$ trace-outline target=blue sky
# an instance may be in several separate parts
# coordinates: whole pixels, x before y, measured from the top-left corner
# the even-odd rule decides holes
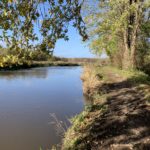
[[[82,39],[75,28],[71,27],[69,29],[69,34],[68,32],[69,37],[69,41],[67,41],[61,40],[57,41],[56,46],[54,50],[54,55],[64,57],[86,57],[91,58],[96,56],[94,55],[90,52],[89,46],[88,48],[87,43],[83,43],[82,40]]]
[[[56,56],[65,57],[84,57],[88,58],[95,57],[95,55],[93,55],[90,51],[89,47],[85,45],[87,45],[87,43],[84,43],[83,44],[82,39],[78,33],[78,32],[75,28],[71,26],[73,24],[71,23],[70,22],[69,33],[68,31],[69,41],[65,41],[62,39],[57,41],[54,51],[54,55]],[[43,9],[43,5],[39,5],[39,8],[38,8],[40,11],[40,6],[43,13],[44,15],[44,12],[48,12],[49,7],[49,3],[45,2],[44,8]],[[38,33],[38,28],[39,27],[35,28],[35,31],[37,35]],[[40,36],[40,33],[38,38],[42,40]],[[42,18],[41,19],[42,21]]]

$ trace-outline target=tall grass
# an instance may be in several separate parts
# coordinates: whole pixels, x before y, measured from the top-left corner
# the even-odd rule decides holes
[[[97,78],[99,78],[97,73],[95,69],[91,69],[95,66],[91,65],[89,66],[85,66],[84,68],[84,72],[81,77],[81,78],[83,82],[83,93],[89,97],[91,97],[93,94],[95,90],[99,85],[100,84],[100,80]]]

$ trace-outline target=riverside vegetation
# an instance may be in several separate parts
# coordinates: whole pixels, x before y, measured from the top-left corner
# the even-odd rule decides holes
[[[8,49],[0,47],[0,70],[13,70],[27,68],[33,67],[48,66],[77,66],[82,64],[83,62],[84,64],[84,60],[86,61],[86,59],[69,59],[65,58],[56,57],[50,54],[48,50],[47,52],[45,48],[44,50],[40,48],[38,49],[32,49],[28,51],[22,50],[23,49],[18,49],[18,51],[12,49]],[[95,61],[97,60],[92,60]]]
[[[71,119],[72,125],[65,134],[62,147],[63,150],[97,150],[99,149],[104,150],[108,149],[115,150],[131,149],[140,150],[146,150],[150,149],[150,85],[150,77],[144,73],[139,71],[126,71],[120,70],[111,66],[105,66],[101,67],[97,66],[86,66],[83,73],[82,77],[83,83],[83,89],[84,93],[92,102],[92,104],[86,106],[83,112]]]

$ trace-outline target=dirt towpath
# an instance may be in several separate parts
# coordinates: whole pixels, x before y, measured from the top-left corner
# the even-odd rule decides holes
[[[105,76],[107,76],[107,83],[102,84],[99,88],[99,92],[106,94],[107,96],[105,104],[103,104],[107,106],[107,110],[103,113],[101,113],[95,117],[93,122],[89,130],[89,134],[86,138],[86,141],[88,141],[87,149],[91,150],[146,150],[150,150],[150,106],[148,102],[148,96],[150,93],[150,89],[149,85],[141,84],[134,84],[115,73],[111,71],[107,71],[107,74],[104,73]]]

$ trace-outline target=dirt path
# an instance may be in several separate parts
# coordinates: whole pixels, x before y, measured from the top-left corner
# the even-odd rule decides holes
[[[107,110],[103,113],[98,116],[96,116],[94,121],[89,130],[89,135],[86,140],[89,141],[88,144],[87,149],[91,150],[129,150],[133,149],[138,150],[150,150],[150,105],[146,102],[145,91],[150,87],[145,85],[141,86],[132,84],[128,81],[126,81],[118,75],[111,72],[109,74],[107,71],[107,77],[109,80],[109,82],[104,84],[99,88],[99,92],[103,92],[103,93],[107,94],[107,98],[105,104],[107,106]]]

